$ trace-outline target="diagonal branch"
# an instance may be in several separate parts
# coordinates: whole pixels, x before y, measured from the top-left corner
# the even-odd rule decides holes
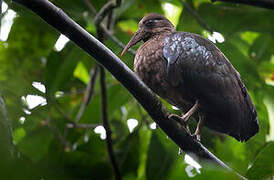
[[[241,4],[249,5],[258,7],[270,9],[274,9],[274,1],[272,0],[211,0],[212,3],[213,1],[213,3],[217,1],[228,2],[234,3]]]
[[[65,35],[76,44],[90,55],[96,59],[96,61],[103,65],[114,77],[124,85],[127,89],[137,100],[141,104],[151,117],[168,136],[184,151],[190,154],[194,154],[201,159],[211,160],[220,166],[228,170],[233,171],[225,164],[210,152],[199,142],[193,139],[182,126],[175,121],[170,121],[168,118],[168,112],[161,102],[156,96],[119,58],[106,47],[71,19],[59,8],[53,5],[50,1],[43,0],[13,0],[27,7],[38,15],[61,33]],[[245,178],[238,174],[241,179],[245,179]]]
[[[85,109],[89,103],[93,95],[95,83],[97,75],[98,69],[98,65],[94,65],[96,66],[92,69],[91,68],[90,75],[90,80],[86,88],[85,92],[84,99],[78,112],[74,120],[75,123],[77,124],[81,118],[83,114]]]

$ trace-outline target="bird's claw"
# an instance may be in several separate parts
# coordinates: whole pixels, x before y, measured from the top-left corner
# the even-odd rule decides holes
[[[182,119],[183,118],[176,114],[170,114],[169,113],[168,118],[171,119],[175,120],[181,124],[184,123],[182,124],[186,124],[184,120]]]
[[[191,135],[193,138],[200,142],[201,138],[200,134],[197,134],[195,133]]]
[[[176,121],[184,127],[185,127],[188,133],[191,134],[189,127],[184,117],[182,117],[176,114],[170,114],[169,113],[168,118]]]

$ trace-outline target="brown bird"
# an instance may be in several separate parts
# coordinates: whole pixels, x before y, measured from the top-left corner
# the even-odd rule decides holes
[[[170,115],[170,118],[180,120],[185,123],[193,113],[199,120],[195,133],[198,140],[200,136],[200,127],[202,124],[211,129],[218,132],[227,134],[235,138],[239,141],[246,141],[258,132],[259,128],[256,111],[254,106],[245,86],[241,80],[240,75],[220,50],[212,43],[208,40],[196,34],[185,32],[177,32],[171,22],[162,15],[152,13],[145,16],[139,23],[137,31],[123,50],[122,55],[132,46],[142,40],[144,42],[138,49],[134,61],[134,70],[141,80],[157,94],[171,104],[179,108],[185,114],[181,117],[174,115]]]

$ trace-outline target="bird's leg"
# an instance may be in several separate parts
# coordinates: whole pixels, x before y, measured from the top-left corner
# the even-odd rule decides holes
[[[187,121],[191,115],[195,113],[198,108],[198,100],[196,100],[195,103],[191,109],[181,117],[182,120],[186,122],[187,122]]]
[[[193,136],[199,141],[200,141],[201,133],[201,128],[203,124],[204,120],[204,118],[200,115],[199,114],[199,119],[195,132]]]
[[[175,119],[177,121],[181,124],[186,127],[187,130],[190,134],[190,130],[188,125],[187,122],[190,116],[195,113],[198,108],[198,100],[196,100],[194,105],[192,106],[190,110],[181,117],[175,114],[171,114],[167,117],[170,118]]]

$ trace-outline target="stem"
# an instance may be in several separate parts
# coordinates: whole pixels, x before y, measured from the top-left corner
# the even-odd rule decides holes
[[[101,65],[100,68],[100,76],[101,92],[102,96],[101,101],[101,111],[102,115],[103,125],[106,131],[106,139],[108,154],[114,171],[115,177],[116,180],[120,180],[121,178],[120,172],[114,155],[112,143],[112,139],[111,137],[112,133],[109,125],[107,111],[107,96],[105,78],[105,72],[103,67]]]
[[[90,74],[90,80],[86,88],[85,92],[84,99],[78,112],[75,118],[74,122],[77,123],[78,123],[81,118],[83,114],[85,109],[89,103],[92,97],[94,92],[94,88],[97,75],[98,69],[98,65],[95,65],[94,69],[91,69]]]
[[[108,154],[112,165],[115,177],[116,180],[121,180],[121,175],[114,155],[112,139],[112,134],[109,123],[108,119],[107,106],[107,94],[105,72],[103,65],[99,67],[100,72],[100,76],[101,96],[101,109],[103,125],[105,129],[106,133],[106,141]],[[111,25],[113,16],[113,9],[119,6],[120,6],[121,1],[119,4],[118,0],[117,1],[117,6],[115,2],[116,1],[109,1],[114,5],[113,7],[109,6],[110,4],[108,3],[104,5],[96,16],[95,19],[95,24],[97,28],[97,32],[98,38],[100,42],[104,43],[105,34],[101,27],[100,26],[105,16],[108,16],[107,23],[107,30],[110,30]]]

